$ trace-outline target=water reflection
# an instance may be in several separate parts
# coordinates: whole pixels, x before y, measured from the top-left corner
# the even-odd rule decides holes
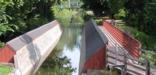
[[[69,27],[63,28],[63,33],[61,38],[55,49],[53,51],[42,65],[36,74],[37,75],[71,75],[71,72],[74,70],[76,71],[72,73],[72,75],[77,75],[78,69],[79,58],[80,52],[79,53],[80,47],[80,43],[82,28],[81,26],[71,26],[73,27]]]

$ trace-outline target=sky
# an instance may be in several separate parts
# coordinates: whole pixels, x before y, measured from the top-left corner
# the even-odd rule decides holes
[[[80,56],[80,48],[76,47],[74,47],[73,51],[69,50],[65,47],[64,49],[66,50],[63,50],[63,56],[67,56],[70,60],[71,59],[70,61],[73,68],[76,68],[76,71],[71,74],[74,75],[78,75],[79,62]]]

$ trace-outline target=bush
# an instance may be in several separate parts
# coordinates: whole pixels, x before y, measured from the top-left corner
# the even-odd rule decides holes
[[[116,19],[122,19],[126,17],[126,11],[125,13],[124,9],[120,9],[118,13],[114,15]]]
[[[64,26],[68,26],[70,24],[72,16],[73,16],[74,13],[75,12],[70,9],[62,9],[57,6],[53,6],[52,9],[53,14],[54,13],[55,20],[56,19]]]

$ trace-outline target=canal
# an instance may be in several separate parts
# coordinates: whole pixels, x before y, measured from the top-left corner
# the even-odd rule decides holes
[[[40,68],[37,72],[36,75],[71,75],[71,74],[67,74],[72,72],[72,74],[73,75],[78,75],[79,62],[80,52],[80,44],[82,29],[83,29],[82,25],[77,24],[73,24],[67,27],[62,27],[63,31],[61,38],[59,42],[55,48],[49,56],[44,62]]]

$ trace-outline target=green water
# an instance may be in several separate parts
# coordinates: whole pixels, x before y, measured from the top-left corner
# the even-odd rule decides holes
[[[79,50],[80,48],[80,40],[82,29],[82,27],[77,25],[78,26],[75,26],[63,28],[63,33],[60,40],[55,48],[46,60],[42,65],[38,71],[37,71],[36,75],[71,75],[72,72],[72,75],[73,75],[77,74],[78,70],[78,66],[77,66],[76,67],[71,64],[72,63],[76,61],[77,61],[77,63],[76,65],[78,65],[79,62],[78,61],[80,59],[76,59],[74,60],[68,56],[68,54],[72,56],[72,57],[76,57],[73,55],[77,55],[79,52],[75,50]],[[73,72],[75,69],[76,73],[74,72],[73,74]],[[77,57],[79,57],[78,55]],[[64,55],[65,54],[67,55]]]

